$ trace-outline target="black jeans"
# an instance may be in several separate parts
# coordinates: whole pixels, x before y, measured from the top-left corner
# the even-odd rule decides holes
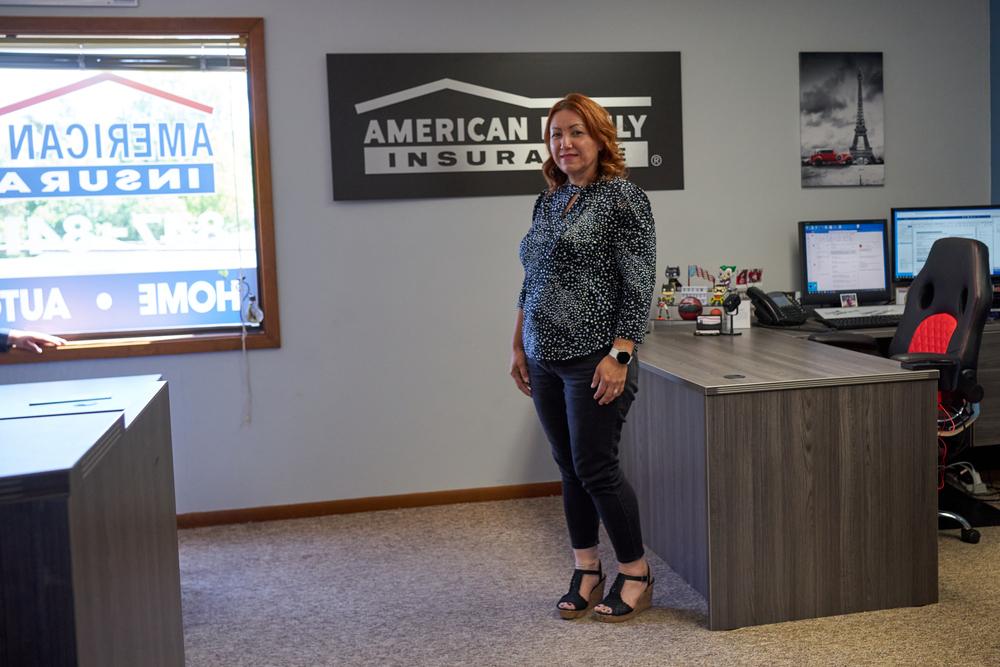
[[[607,348],[595,353],[566,361],[528,360],[533,401],[562,477],[563,504],[573,549],[585,549],[597,545],[599,520],[603,521],[619,562],[630,562],[641,558],[644,553],[636,495],[620,470],[618,452],[621,429],[638,388],[638,361],[635,357],[629,367],[623,393],[610,404],[602,406],[592,397],[596,390],[591,384],[596,367],[607,353]]]

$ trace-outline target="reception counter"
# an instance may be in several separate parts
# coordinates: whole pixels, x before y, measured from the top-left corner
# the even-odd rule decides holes
[[[639,351],[640,390],[623,431],[621,463],[639,498],[646,544],[707,599],[711,630],[870,610],[937,602],[936,485],[936,371],[905,371],[896,362],[827,346],[764,329],[745,330],[742,336],[694,337],[692,325],[672,325],[649,335]]]
[[[0,666],[173,667],[184,664],[169,406],[166,383],[157,376],[141,376],[0,386]]]

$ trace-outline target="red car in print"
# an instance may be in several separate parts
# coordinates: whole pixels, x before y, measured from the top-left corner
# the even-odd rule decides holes
[[[850,153],[838,153],[832,149],[823,148],[818,150],[811,155],[807,162],[812,166],[824,166],[839,165],[837,166],[849,165],[853,163],[853,159]]]

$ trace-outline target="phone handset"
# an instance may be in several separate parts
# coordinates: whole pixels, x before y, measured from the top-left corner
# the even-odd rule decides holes
[[[807,314],[798,301],[782,292],[776,291],[765,293],[757,287],[750,286],[746,291],[754,306],[757,319],[762,324],[776,326],[794,326],[804,324],[807,318]]]

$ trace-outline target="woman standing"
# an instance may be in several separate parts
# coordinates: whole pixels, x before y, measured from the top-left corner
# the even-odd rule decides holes
[[[593,99],[572,93],[555,104],[549,112],[544,133],[549,155],[542,170],[549,187],[535,202],[531,228],[520,244],[520,256],[526,274],[519,298],[510,372],[518,388],[533,400],[561,474],[564,506],[575,563],[569,591],[557,605],[562,618],[578,618],[593,609],[598,620],[613,622],[627,620],[651,605],[653,582],[644,554],[636,496],[619,468],[618,450],[621,428],[637,390],[636,346],[643,339],[654,287],[655,265],[655,228],[646,193],[629,181],[609,114]],[[603,522],[618,560],[618,577],[603,600],[605,579],[598,553],[598,522]]]

